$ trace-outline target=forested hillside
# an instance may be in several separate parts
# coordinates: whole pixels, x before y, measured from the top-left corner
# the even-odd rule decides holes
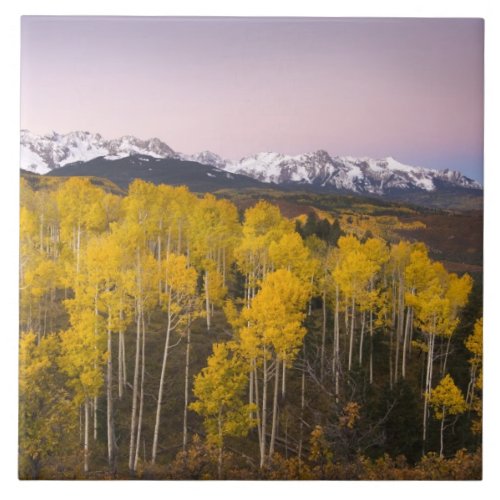
[[[131,183],[125,195],[82,177],[35,185],[21,178],[20,253],[20,397],[19,474],[21,478],[302,479],[477,479],[481,478],[482,285],[467,274],[453,274],[431,256],[424,242],[386,240],[380,231],[353,231],[352,221],[339,214],[318,211],[315,217],[285,217],[276,204],[261,200],[240,209],[228,198],[194,194],[184,187],[158,186],[137,180]]]

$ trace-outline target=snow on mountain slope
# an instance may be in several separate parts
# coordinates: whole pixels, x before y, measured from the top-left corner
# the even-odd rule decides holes
[[[124,136],[120,138],[106,142],[109,150],[109,155],[114,156],[119,158],[129,156],[132,154],[139,154],[146,155],[157,158],[177,157],[177,154],[166,144],[157,138],[146,140],[138,139],[132,136]]]
[[[133,154],[142,154],[158,158],[177,157],[176,153],[166,144],[156,138],[145,140],[138,139],[132,136],[124,136],[118,139],[106,140],[99,134],[78,131],[65,134],[54,133],[41,136],[33,134],[26,130],[21,130],[21,168],[38,173],[46,173],[51,170],[78,161],[88,161],[101,156],[108,156],[112,158],[120,158],[129,156]]]
[[[78,161],[87,161],[96,157],[107,154],[108,152],[105,142],[99,134],[94,134],[87,132],[72,132],[68,134],[59,134],[55,132],[42,136],[35,135],[28,131],[24,130],[21,133],[21,164],[24,164],[27,170],[31,170],[30,156],[36,155],[35,159],[38,160],[36,172],[40,174],[40,170],[50,170],[66,164]]]
[[[399,190],[418,189],[428,191],[434,191],[437,187],[434,181],[439,180],[453,186],[477,189],[482,189],[480,184],[455,171],[439,171],[421,167],[416,167],[403,164],[390,157],[378,160],[369,158],[337,157],[331,157],[326,151],[320,150],[313,153],[292,156],[275,153],[262,153],[229,163],[225,167],[227,171],[248,175],[264,182],[280,184],[287,183],[300,183],[364,193],[382,194],[390,190]]]
[[[202,152],[190,155],[186,154],[179,154],[180,159],[188,161],[194,161],[206,165],[212,166],[221,169],[225,169],[227,161],[222,158],[218,155],[210,151],[202,151]]]
[[[130,135],[107,141],[99,134],[78,131],[65,134],[52,133],[40,137],[26,130],[21,130],[21,168],[41,174],[77,161],[87,162],[102,156],[110,160],[120,159],[133,155],[144,155],[158,159],[169,158],[196,162],[223,170],[230,174],[242,174],[262,182],[278,184],[307,184],[324,189],[332,189],[371,194],[385,194],[392,191],[411,190],[435,191],[443,186],[476,189],[483,189],[479,183],[466,177],[457,171],[449,170],[440,171],[426,168],[406,165],[390,157],[379,159],[332,156],[324,150],[292,156],[274,152],[261,153],[235,161],[228,161],[209,151],[192,154],[177,153],[165,143],[157,138],[142,140]]]
[[[21,155],[20,153],[21,161],[20,168],[29,171],[34,172],[41,175],[45,174],[51,170],[47,165],[43,158],[35,151],[32,150],[27,146],[23,144],[21,146]]]

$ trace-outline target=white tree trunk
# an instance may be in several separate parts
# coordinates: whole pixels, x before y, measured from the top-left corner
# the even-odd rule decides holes
[[[339,383],[340,361],[340,338],[339,297],[339,288],[337,283],[336,288],[335,311],[334,336],[334,347],[333,366],[333,370],[335,378],[335,388],[336,402],[338,402],[339,394]]]
[[[119,399],[122,399],[123,395],[124,382],[123,371],[123,351],[122,347],[123,339],[123,333],[120,329],[118,340],[118,395]]]
[[[93,410],[93,438],[95,442],[97,439],[97,422],[98,402],[98,397],[96,396],[94,397]]]
[[[84,472],[88,474],[89,466],[89,402],[86,397],[84,407]]]
[[[139,456],[140,446],[140,442],[142,430],[143,409],[144,405],[144,391],[145,369],[145,335],[144,314],[142,311],[141,317],[142,333],[141,362],[141,379],[140,386],[139,407],[139,411],[137,427],[137,431],[136,446],[134,464],[134,471],[138,470],[137,469]]]
[[[261,436],[261,425],[260,410],[259,406],[260,402],[259,394],[258,377],[257,369],[255,359],[252,360],[253,371],[253,375],[255,391],[255,402],[256,406],[257,418],[258,425],[257,426],[258,434],[259,450],[260,448],[262,439]]]
[[[209,282],[208,271],[205,271],[204,279],[205,281],[205,297],[206,315],[206,319],[207,329],[209,332],[211,325],[211,313],[210,309],[209,292]]]
[[[172,316],[171,313],[171,297],[169,293],[168,302],[168,319],[165,343],[162,364],[160,379],[157,402],[156,414],[152,452],[152,463],[155,464],[156,459],[158,439],[160,423],[161,406],[162,402],[164,380],[169,349]]]
[[[305,371],[302,371],[301,384],[301,405],[299,431],[299,439],[298,450],[297,454],[298,454],[299,467],[300,467],[302,458],[303,436],[303,423],[304,419],[305,397]]]
[[[271,458],[274,452],[275,440],[276,439],[277,427],[278,400],[279,374],[280,370],[279,371],[280,364],[279,359],[276,359],[275,366],[275,380],[273,400],[273,408],[272,423],[271,436],[269,450],[269,457]]]
[[[408,345],[409,341],[410,325],[411,311],[410,307],[407,307],[406,318],[404,333],[403,347],[402,358],[402,368],[401,375],[404,380],[406,376],[406,364]]]
[[[435,335],[432,333],[429,334],[428,348],[428,352],[426,374],[424,402],[423,425],[423,450],[425,455],[425,447],[427,436],[428,408],[428,400],[430,396],[431,392],[432,384],[432,377],[434,341]]]
[[[264,347],[263,373],[263,383],[262,406],[261,433],[260,458],[260,468],[264,467],[266,452],[266,428],[267,406],[267,366],[266,351]]]
[[[445,407],[443,406],[442,410],[443,414],[441,422],[440,431],[440,457],[442,458],[444,454],[444,433],[445,413]]]
[[[140,324],[141,308],[138,303],[137,317],[136,320],[137,324],[136,335],[136,349],[134,373],[133,383],[132,404],[131,417],[130,434],[129,457],[129,468],[132,472],[135,470],[134,465],[135,441],[137,420],[137,407],[138,391],[139,375],[140,353],[140,347],[141,331]]]
[[[348,371],[352,370],[351,369],[352,363],[353,348],[354,340],[354,336],[355,314],[355,300],[353,295],[352,299],[351,312],[352,316],[351,318],[350,333],[349,346],[348,367]]]
[[[286,399],[285,398],[286,390],[286,361],[287,360],[283,359],[282,366],[282,385],[281,392],[282,400]]]
[[[183,451],[186,451],[187,447],[188,425],[188,416],[189,394],[189,375],[190,353],[190,340],[191,335],[190,318],[187,329],[187,341],[186,348],[185,369],[184,392],[184,404],[183,427]]]
[[[361,331],[360,335],[359,356],[359,365],[362,366],[363,358],[363,347],[364,341],[365,321],[365,312],[364,310],[362,314]]]
[[[111,470],[114,466],[114,443],[113,420],[113,410],[112,387],[112,337],[110,328],[108,323],[107,342],[108,357],[107,362],[106,391],[107,399],[107,436],[108,458],[108,464]]]

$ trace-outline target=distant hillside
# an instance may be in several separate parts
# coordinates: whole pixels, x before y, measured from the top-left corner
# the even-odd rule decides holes
[[[40,189],[55,189],[66,179],[62,176],[44,176],[21,169],[21,176],[28,184],[32,189],[36,191]],[[103,189],[107,192],[119,195],[125,195],[127,192],[108,179],[95,176],[88,176],[92,184]]]
[[[142,155],[133,155],[117,159],[110,159],[102,157],[96,158],[87,162],[76,162],[50,171],[47,176],[93,176],[104,177],[125,190],[134,179],[140,179],[157,184],[185,185],[195,192],[209,192],[227,188],[267,187],[266,185],[256,180],[246,176],[223,171],[215,167],[191,161],[186,161],[174,158],[158,158]]]

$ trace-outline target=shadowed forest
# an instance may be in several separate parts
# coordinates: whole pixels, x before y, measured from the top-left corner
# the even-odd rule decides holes
[[[20,247],[20,374],[19,477],[25,479],[481,479],[482,366],[482,274],[454,273],[433,257],[425,243],[385,237],[368,224],[362,235],[352,228],[352,217],[323,217],[321,211],[287,218],[273,201],[255,200],[243,209],[227,198],[192,193],[186,188],[133,181],[125,193],[82,177],[34,185],[21,178]]]

